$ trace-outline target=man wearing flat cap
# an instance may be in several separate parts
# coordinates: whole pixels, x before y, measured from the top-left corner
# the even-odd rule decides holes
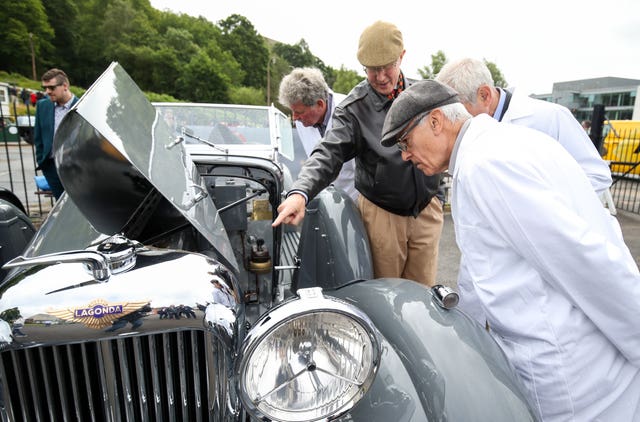
[[[426,176],[403,159],[398,151],[383,148],[380,144],[382,126],[387,112],[398,94],[415,82],[404,77],[400,67],[405,52],[401,32],[394,24],[378,21],[365,29],[360,37],[357,58],[364,67],[367,78],[355,87],[334,111],[332,127],[314,149],[302,169],[287,198],[278,208],[279,215],[272,225],[298,224],[304,216],[306,204],[337,177],[344,162],[354,158],[356,163],[355,186],[359,193],[357,204],[367,230],[373,259],[375,277],[399,277],[414,280],[430,286],[435,284],[438,247],[443,221],[442,200],[438,198],[441,175]]]
[[[582,168],[560,143],[545,133],[523,126],[499,122],[484,113],[473,118],[458,100],[455,91],[439,82],[427,80],[415,83],[399,96],[389,110],[383,127],[382,146],[400,148],[404,160],[410,161],[427,175],[448,171],[452,178],[451,205],[457,243],[461,252],[458,286],[460,297],[459,307],[489,330],[514,366],[528,395],[531,406],[544,421],[640,421],[640,271],[622,238],[619,224],[604,208]]]

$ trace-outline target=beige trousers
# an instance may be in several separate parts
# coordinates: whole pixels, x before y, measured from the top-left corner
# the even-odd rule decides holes
[[[429,286],[435,285],[437,268],[438,248],[443,226],[443,209],[440,200],[435,197],[416,218],[412,216],[402,216],[391,213],[377,206],[360,194],[358,200],[358,206],[366,228],[369,238],[374,268],[374,274],[376,278],[386,277],[410,279]]]

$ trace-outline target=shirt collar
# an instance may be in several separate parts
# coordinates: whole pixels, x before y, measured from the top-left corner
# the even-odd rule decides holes
[[[320,123],[314,124],[313,127],[318,129],[322,137],[324,137],[324,134],[331,118],[332,113],[331,113],[333,101],[333,95],[330,91],[326,103],[327,107],[324,116],[324,120]]]
[[[505,103],[506,97],[506,93],[500,88],[495,88],[499,91],[500,97],[498,105],[493,115],[493,119],[500,121],[500,118],[503,114],[503,110]]]
[[[58,107],[66,109],[70,108],[72,102],[75,97],[75,95],[72,95],[68,101],[62,104],[58,103],[55,103],[55,106]]]
[[[456,138],[449,162],[449,169],[446,171],[452,176],[455,170],[455,167],[457,156],[462,139],[464,136],[472,119],[468,118],[463,124]]]

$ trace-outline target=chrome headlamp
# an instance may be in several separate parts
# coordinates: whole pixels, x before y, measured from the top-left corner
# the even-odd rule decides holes
[[[287,302],[262,317],[248,335],[244,343],[238,370],[241,398],[247,409],[257,418],[279,421],[313,421],[335,417],[351,409],[366,392],[374,380],[380,361],[380,346],[374,326],[365,314],[350,304],[333,298],[324,298],[321,288],[298,289],[299,299]]]

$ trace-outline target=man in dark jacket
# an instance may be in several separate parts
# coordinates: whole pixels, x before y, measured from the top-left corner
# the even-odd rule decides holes
[[[60,197],[64,190],[57,173],[53,156],[52,146],[55,133],[61,120],[78,99],[69,89],[69,80],[65,72],[59,69],[50,69],[42,75],[43,90],[48,94],[48,98],[43,98],[37,102],[34,132],[34,144],[36,151],[37,169],[42,171],[56,199]]]
[[[344,162],[354,158],[356,164],[355,187],[360,193],[357,203],[368,233],[374,264],[374,276],[379,277],[400,277],[414,280],[430,286],[435,284],[438,248],[443,222],[442,201],[436,196],[442,175],[428,176],[402,160],[400,151],[382,148],[380,144],[382,126],[387,112],[396,96],[415,81],[404,78],[400,66],[405,52],[401,33],[395,25],[379,21],[364,29],[359,41],[358,58],[367,75],[367,79],[356,86],[334,111],[333,126],[316,147],[302,169],[287,198],[278,208],[279,215],[272,225],[297,224],[303,219],[307,203],[336,178]]]

